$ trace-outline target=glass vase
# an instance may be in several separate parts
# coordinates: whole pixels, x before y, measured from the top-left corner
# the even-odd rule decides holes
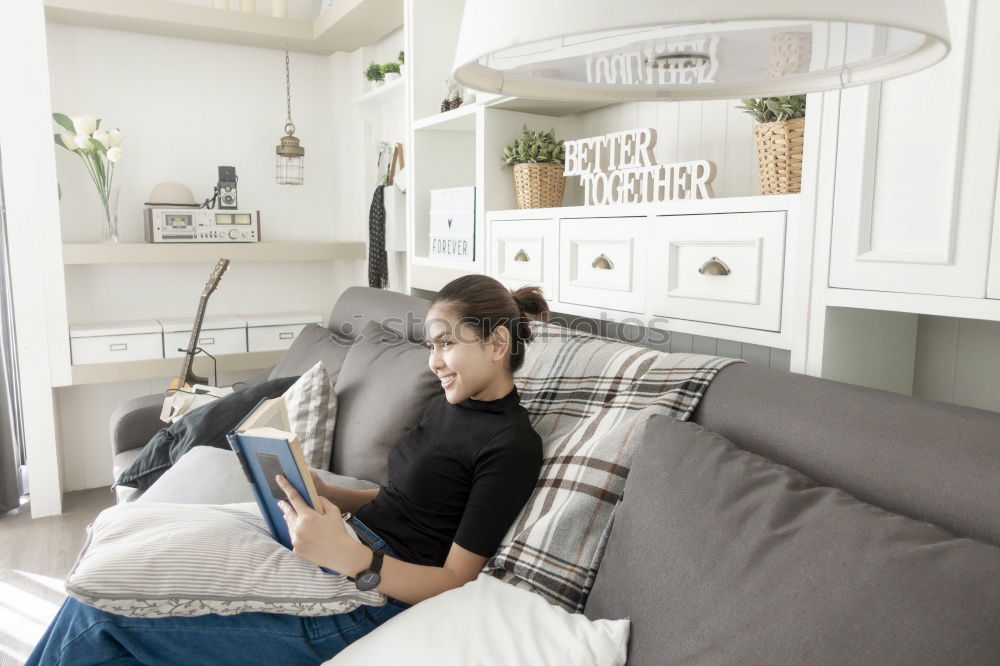
[[[103,217],[101,232],[101,242],[108,243],[115,243],[119,242],[118,227],[118,204],[121,186],[113,186],[111,190],[104,206]]]

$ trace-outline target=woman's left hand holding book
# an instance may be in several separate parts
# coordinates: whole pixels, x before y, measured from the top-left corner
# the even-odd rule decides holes
[[[353,576],[367,567],[371,559],[371,550],[349,535],[340,508],[328,499],[317,486],[318,501],[316,509],[311,508],[283,475],[277,475],[276,480],[288,499],[279,501],[278,505],[287,524],[293,547],[292,552],[303,559],[346,575]]]

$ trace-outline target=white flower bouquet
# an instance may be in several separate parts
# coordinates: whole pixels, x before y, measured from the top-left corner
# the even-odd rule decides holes
[[[118,129],[100,129],[101,120],[91,115],[68,116],[61,113],[53,113],[53,120],[65,130],[54,135],[55,143],[78,155],[84,164],[96,187],[104,210],[105,223],[102,233],[102,240],[113,242],[118,241],[117,216],[117,197],[119,188],[112,185],[116,165],[123,158],[123,151],[120,145],[123,137]]]

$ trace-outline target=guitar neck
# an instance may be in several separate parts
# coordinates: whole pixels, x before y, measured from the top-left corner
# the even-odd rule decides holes
[[[199,304],[186,353],[181,375],[182,382],[186,382],[190,379],[192,366],[198,339],[200,337],[200,333],[207,304],[208,296],[203,294],[199,300]]]

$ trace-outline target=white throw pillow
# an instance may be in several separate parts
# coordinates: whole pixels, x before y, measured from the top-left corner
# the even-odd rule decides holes
[[[87,540],[66,580],[66,591],[73,597],[96,608],[121,615],[143,617],[192,616],[208,614],[230,615],[245,612],[262,612],[309,616],[320,616],[349,612],[362,604],[380,606],[386,603],[386,596],[376,591],[361,592],[343,575],[326,573],[318,566],[292,553],[273,538],[256,502],[225,504],[134,503],[118,504],[102,511],[88,528]]]
[[[283,396],[288,412],[290,430],[298,435],[304,457],[309,466],[325,470],[330,469],[337,410],[337,398],[330,378],[322,362],[318,362],[287,389]]]
[[[549,603],[537,593],[518,588],[481,572],[475,580],[416,604],[392,618],[349,646],[328,662],[332,666],[366,666],[395,663],[411,666],[509,666],[515,664],[571,664],[575,666],[620,666],[625,665],[630,619],[593,621],[581,614],[574,614]]]

